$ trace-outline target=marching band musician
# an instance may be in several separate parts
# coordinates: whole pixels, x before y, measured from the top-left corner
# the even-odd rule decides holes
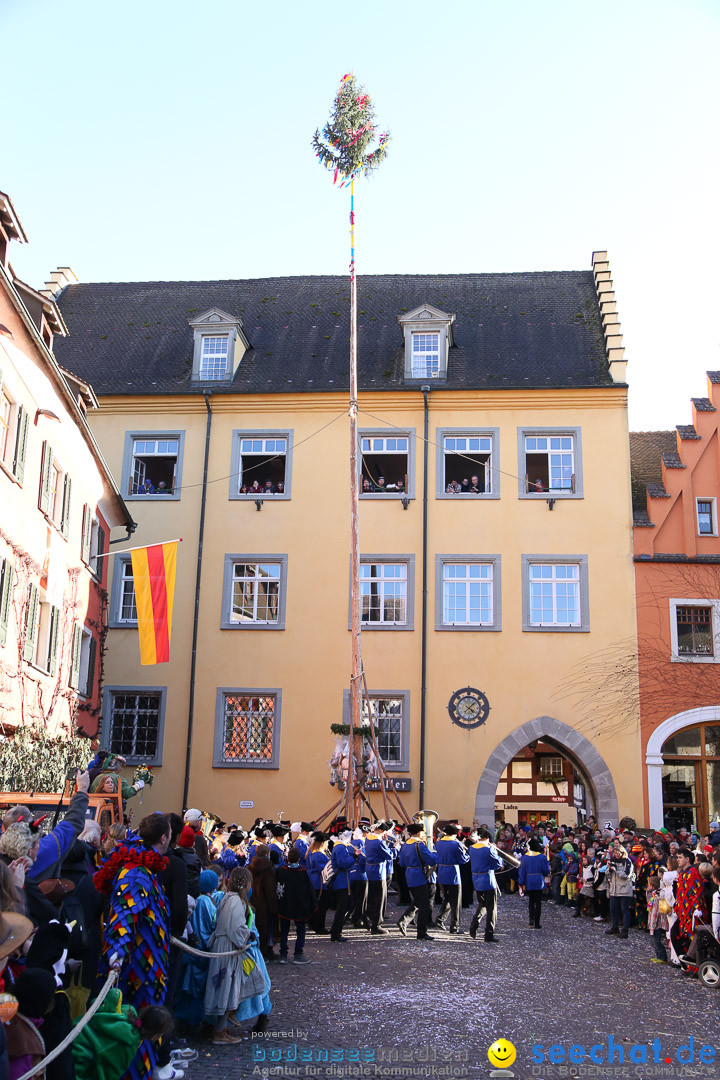
[[[286,839],[290,831],[288,827],[281,824],[272,826],[272,838],[269,843],[270,851],[277,850],[279,857],[278,866],[287,866],[286,847]]]
[[[394,827],[394,823],[390,821],[377,822],[374,829],[366,836],[365,845],[366,870],[368,882],[367,913],[371,926],[371,934],[387,934],[388,931],[381,926],[384,919],[387,901],[387,875],[397,855],[397,848],[389,836]]]
[[[310,849],[312,825],[305,821],[294,824],[291,831],[299,834],[296,839],[293,846],[300,852],[300,866],[306,870],[306,860]]]
[[[368,881],[366,871],[365,844],[365,838],[370,826],[370,820],[366,819],[361,819],[358,827],[353,835],[352,843],[358,854],[354,865],[349,872],[353,900],[352,915],[352,922],[355,929],[370,929],[370,923],[367,917],[367,891]]]
[[[413,917],[417,919],[417,939],[422,940],[432,940],[432,935],[427,934],[427,928],[432,920],[432,905],[434,897],[436,876],[433,868],[438,862],[438,856],[436,852],[429,849],[426,842],[426,835],[422,824],[414,823],[407,826],[408,837],[400,850],[398,862],[405,868],[407,882],[412,898],[411,904],[405,911],[397,924],[402,936],[407,936],[407,927]],[[426,868],[430,868],[430,875],[426,876]]]
[[[343,942],[348,941],[342,934],[345,917],[352,904],[353,900],[351,889],[350,868],[353,867],[358,853],[356,848],[352,844],[352,833],[351,829],[346,829],[339,834],[332,850],[331,860],[335,876],[332,886],[336,896],[336,910],[331,928],[330,941]]]
[[[472,918],[469,933],[472,938],[476,937],[480,919],[484,911],[486,915],[484,939],[486,943],[498,942],[494,935],[497,911],[497,884],[494,872],[501,869],[505,866],[497,852],[495,846],[490,843],[490,832],[484,825],[478,829],[479,840],[470,847],[469,852],[473,880],[478,902],[476,911]]]
[[[469,862],[470,857],[462,843],[458,838],[459,828],[456,824],[448,824],[445,828],[443,836],[437,841],[436,848],[438,856],[438,883],[442,896],[442,905],[435,924],[441,930],[445,929],[444,921],[450,913],[449,933],[461,933],[459,927],[461,900],[461,885],[460,866]]]

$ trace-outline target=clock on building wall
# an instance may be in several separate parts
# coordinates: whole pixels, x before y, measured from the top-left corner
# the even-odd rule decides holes
[[[485,723],[490,711],[490,705],[487,696],[479,690],[468,686],[455,692],[451,697],[448,706],[448,711],[452,722],[462,727],[469,729],[477,727]]]

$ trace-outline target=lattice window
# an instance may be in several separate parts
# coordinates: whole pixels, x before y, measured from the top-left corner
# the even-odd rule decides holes
[[[676,610],[678,651],[679,655],[714,656],[712,624],[712,609],[708,607],[702,607],[678,606]]]
[[[111,694],[110,723],[110,751],[130,759],[153,759],[157,756],[161,708],[161,696],[157,694],[137,692],[121,692]]]
[[[268,760],[272,758],[276,702],[275,695],[257,696],[238,694],[226,694],[224,700],[224,720],[222,756],[224,762],[246,762]]]

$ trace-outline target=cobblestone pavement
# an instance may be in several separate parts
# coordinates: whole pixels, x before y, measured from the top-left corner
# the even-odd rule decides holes
[[[185,1080],[214,1080],[255,1076],[344,1077],[360,1076],[501,1077],[679,1077],[720,1075],[720,1063],[704,1065],[698,1055],[703,1044],[720,1045],[717,1020],[720,994],[673,969],[652,963],[653,950],[647,934],[632,930],[627,941],[603,934],[606,927],[587,918],[571,919],[569,909],[544,904],[542,932],[528,929],[527,902],[514,895],[500,899],[497,945],[437,931],[433,942],[401,937],[394,923],[400,911],[391,904],[386,922],[392,931],[384,938],[348,929],[346,945],[309,933],[304,953],[312,962],[305,966],[270,964],[273,1010],[267,1035],[223,1049],[197,1042],[200,1059],[190,1067]],[[556,1042],[567,1052],[574,1043],[586,1049],[602,1044],[599,1062],[548,1064],[547,1051]],[[487,1057],[488,1046],[501,1036],[513,1042],[518,1056],[511,1068],[493,1072]],[[608,1037],[623,1049],[624,1063],[606,1064]],[[677,1062],[678,1047],[688,1046],[692,1036],[694,1066]],[[545,1064],[534,1063],[531,1048],[539,1042],[544,1048]],[[643,1067],[641,1051],[632,1044],[647,1044],[647,1065]],[[471,909],[463,909],[462,928],[468,931]]]

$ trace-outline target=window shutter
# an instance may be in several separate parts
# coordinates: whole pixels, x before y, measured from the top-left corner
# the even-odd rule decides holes
[[[81,654],[82,630],[79,623],[75,623],[73,628],[72,657],[70,681],[69,685],[73,688],[77,689],[79,685],[80,664]]]
[[[60,609],[52,606],[50,614],[49,643],[48,654],[48,669],[51,676],[55,676],[57,665],[57,658],[59,631],[60,615]]]
[[[15,456],[13,464],[13,471],[18,481],[22,484],[24,477],[29,419],[28,414],[23,406],[19,406],[16,440]]]
[[[3,371],[1,367],[0,369],[0,389],[2,388],[3,376]]]
[[[70,511],[71,505],[72,483],[70,476],[66,474],[64,480],[63,503],[61,521],[61,531],[64,537],[68,538],[69,532]]]
[[[91,698],[93,694],[95,674],[95,668],[97,645],[96,637],[91,636],[89,644],[88,662],[86,686],[82,688],[87,697]]]
[[[4,645],[6,640],[9,620],[14,570],[13,566],[9,560],[3,560],[0,581],[0,646]]]
[[[83,514],[82,553],[81,554],[82,560],[85,564],[89,564],[92,527],[92,511],[89,505],[85,503]]]
[[[30,584],[28,588],[28,593],[25,624],[25,638],[23,650],[23,658],[25,661],[32,662],[34,658],[35,646],[35,639],[37,631],[37,618],[38,590],[35,585]]]
[[[50,492],[50,480],[52,461],[52,449],[46,441],[43,444],[43,450],[41,474],[40,486],[39,507],[42,512],[48,514]]]
[[[98,525],[97,536],[97,544],[96,555],[104,555],[105,541],[106,534],[101,525]],[[95,573],[102,583],[103,575],[103,568],[106,560],[103,558],[95,560]]]

